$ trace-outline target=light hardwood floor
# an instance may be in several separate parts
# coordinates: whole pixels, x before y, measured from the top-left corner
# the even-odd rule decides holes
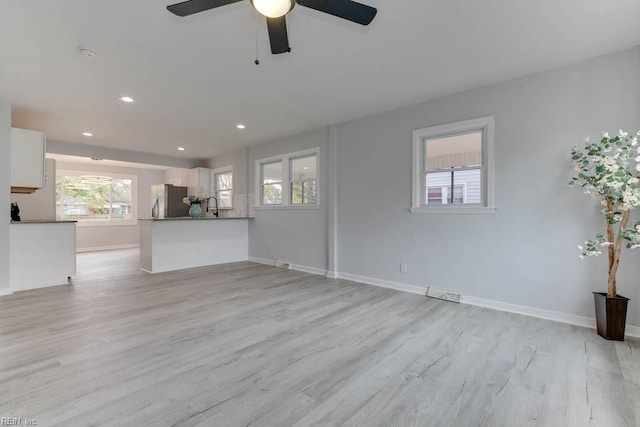
[[[26,417],[36,419],[39,426],[146,426],[316,426],[598,426],[640,426],[640,342],[611,343],[599,338],[592,330],[470,306],[452,304],[407,293],[245,262],[153,275],[138,271],[137,250],[79,255],[79,274],[72,285],[20,293],[0,299],[0,417]]]

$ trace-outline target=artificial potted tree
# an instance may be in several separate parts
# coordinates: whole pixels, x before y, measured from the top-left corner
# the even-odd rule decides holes
[[[587,240],[584,244],[578,246],[581,252],[580,258],[600,255],[606,249],[608,256],[608,285],[607,292],[594,292],[597,328],[598,334],[607,339],[624,341],[627,306],[629,299],[617,294],[616,280],[623,244],[630,249],[640,248],[640,221],[630,226],[630,218],[632,211],[640,206],[640,147],[638,143],[639,132],[634,137],[621,130],[616,136],[612,137],[605,133],[599,142],[591,143],[588,138],[582,150],[574,145],[572,149],[572,159],[578,175],[570,180],[570,185],[576,185],[584,188],[585,192],[600,200],[601,212],[606,220],[606,235],[598,233],[595,240]]]

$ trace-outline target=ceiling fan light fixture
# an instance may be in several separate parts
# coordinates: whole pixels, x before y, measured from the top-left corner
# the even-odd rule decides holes
[[[80,179],[81,184],[83,184],[110,185],[112,182],[112,178],[110,177],[94,175],[84,175],[80,177]]]
[[[255,9],[261,14],[269,18],[277,18],[281,17],[285,15],[293,8],[295,4],[293,0],[250,0]]]

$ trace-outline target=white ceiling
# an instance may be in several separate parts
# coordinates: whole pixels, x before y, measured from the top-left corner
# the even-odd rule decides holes
[[[3,0],[0,4],[0,96],[13,103],[14,125],[45,131],[51,139],[189,158],[206,158],[249,145],[415,103],[432,98],[521,76],[640,44],[640,0],[362,0],[378,9],[378,14],[370,26],[362,27],[298,5],[289,15],[291,54],[271,56],[264,20],[259,19],[258,38],[260,65],[255,66],[256,18],[248,0],[185,18],[175,17],[164,9],[172,0],[120,0],[98,1],[76,0]],[[97,50],[100,56],[90,61],[75,52],[79,44]],[[130,94],[137,102],[125,105],[117,98]],[[246,130],[236,130],[238,121],[247,125]],[[96,134],[91,138],[81,136],[84,130]],[[185,152],[175,150],[184,145]]]

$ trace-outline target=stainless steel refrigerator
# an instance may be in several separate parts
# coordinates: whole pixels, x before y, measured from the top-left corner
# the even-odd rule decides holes
[[[152,217],[157,219],[181,217],[185,217],[189,215],[189,205],[184,204],[183,200],[188,194],[188,188],[184,187],[174,186],[170,184],[155,184],[151,188]]]

